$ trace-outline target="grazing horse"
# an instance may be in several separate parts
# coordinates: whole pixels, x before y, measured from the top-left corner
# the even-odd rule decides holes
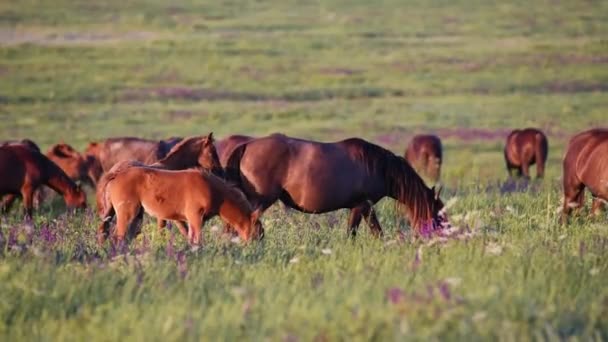
[[[434,190],[427,187],[419,176],[404,159],[381,147],[357,138],[353,138],[332,143],[324,143],[293,138],[280,134],[275,134],[240,144],[229,157],[228,165],[225,171],[229,180],[237,183],[254,206],[266,209],[278,200],[290,207],[306,213],[324,213],[344,208],[350,209],[349,232],[354,236],[363,216],[366,220],[374,236],[381,236],[382,230],[372,206],[386,195],[395,199],[405,207],[413,227],[419,230],[430,226],[434,228],[448,224],[443,208],[443,204]]]
[[[0,147],[0,195],[8,194],[21,195],[23,199],[24,209],[26,218],[30,219],[32,216],[33,200],[33,194],[41,185],[45,185],[51,188],[63,196],[68,207],[73,207],[86,208],[86,197],[84,192],[55,164],[42,154],[24,145],[5,145]],[[13,201],[2,206],[2,212],[8,212]]]
[[[548,145],[547,138],[543,132],[534,128],[527,128],[522,130],[513,130],[508,136],[504,150],[504,154],[508,173],[511,175],[514,169],[517,176],[521,178],[522,174],[526,178],[530,178],[529,167],[536,162],[537,170],[537,178],[542,178],[544,175],[545,164],[548,152]]]
[[[586,186],[593,195],[592,213],[598,215],[604,203],[608,200],[608,129],[597,128],[582,132],[572,137],[568,144],[567,151],[563,160],[563,187],[564,195],[562,217],[562,222],[566,223],[572,209],[580,210],[584,204],[584,190]]]
[[[245,197],[237,188],[227,184],[220,178],[203,170],[190,170],[170,171],[142,165],[124,164],[119,164],[104,176],[107,189],[102,199],[105,209],[100,215],[104,221],[98,231],[99,242],[103,243],[109,234],[109,218],[115,213],[117,221],[114,237],[117,242],[122,242],[128,230],[131,235],[138,232],[142,216],[144,211],[160,220],[168,220],[187,221],[189,226],[188,233],[189,243],[193,245],[201,245],[201,228],[208,219],[218,215],[226,222],[235,228],[243,240],[260,239],[263,235],[263,228],[259,218],[261,211],[253,209]]]
[[[59,143],[50,148],[46,153],[46,156],[57,165],[74,181],[80,181],[94,187],[95,185],[95,180],[90,178],[89,173],[89,161],[84,156],[69,145],[64,143]]]
[[[41,152],[40,148],[39,147],[36,143],[29,139],[23,139],[21,140],[12,140],[0,141],[0,146],[9,145],[21,144],[26,146],[29,148],[35,150],[33,151]]]
[[[414,168],[419,173],[427,176],[435,183],[439,181],[442,161],[442,144],[440,138],[435,135],[415,135],[408,145],[405,152],[405,158]]]
[[[124,137],[120,138],[113,138],[107,139],[101,142],[90,142],[84,154],[97,160],[103,171],[107,172],[117,163],[123,161],[133,160],[141,162],[145,164],[151,164],[165,157],[172,147],[176,145],[182,139],[174,137],[166,140],[152,140],[130,137]]]
[[[214,144],[213,133],[209,133],[207,137],[192,137],[184,139],[172,148],[165,158],[148,166],[153,168],[171,170],[180,170],[198,167],[211,172],[219,176],[223,176],[223,172]],[[109,179],[103,175],[97,186],[96,198],[98,211],[100,215],[106,211],[103,198],[106,196],[107,186]],[[123,161],[115,165],[110,171],[121,169],[125,169],[131,166],[145,166],[141,163],[136,161]],[[175,221],[182,235],[186,236],[187,232],[184,224],[179,221]],[[166,224],[165,220],[158,220],[157,224],[160,231]],[[106,215],[105,219],[112,219]]]
[[[216,145],[217,152],[219,156],[222,167],[225,168],[229,157],[237,146],[242,143],[250,141],[256,138],[243,135],[232,135],[227,137],[216,142],[215,147]]]

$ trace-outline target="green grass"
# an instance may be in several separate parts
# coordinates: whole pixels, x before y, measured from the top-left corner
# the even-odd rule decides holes
[[[206,229],[206,247],[193,254],[182,240],[158,233],[150,221],[126,257],[95,245],[94,232],[98,221],[91,213],[65,216],[60,201],[42,206],[32,228],[22,225],[17,211],[0,221],[0,335],[2,340],[236,340],[349,340],[469,340],[608,339],[607,304],[606,214],[593,220],[584,215],[569,226],[559,225],[561,161],[569,135],[590,127],[606,125],[608,106],[608,1],[338,1],[176,1],[24,1],[0,2],[0,135],[1,139],[31,138],[46,148],[62,139],[82,150],[88,142],[110,136],[133,135],[156,138],[214,132],[219,138],[234,133],[262,135],[274,132],[327,141],[360,136],[401,154],[413,133],[436,132],[444,139],[445,158],[442,182],[448,187],[444,199],[458,198],[449,214],[458,225],[470,227],[473,237],[436,244],[411,240],[410,232],[387,200],[377,206],[386,237],[373,240],[363,224],[356,242],[346,238],[346,211],[328,215],[306,215],[273,208],[264,215],[266,241],[247,246],[235,245]],[[508,130],[532,125],[547,131],[550,148],[547,178],[529,190],[502,194],[495,188],[507,178],[501,149]],[[422,261],[415,267],[415,254],[422,254]]]

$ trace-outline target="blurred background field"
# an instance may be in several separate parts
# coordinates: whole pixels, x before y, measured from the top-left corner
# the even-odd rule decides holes
[[[43,259],[30,251],[15,253],[4,238],[0,310],[5,337],[31,339],[96,337],[101,340],[130,336],[134,339],[191,338],[313,339],[460,338],[608,338],[606,316],[606,220],[578,220],[572,228],[558,225],[560,163],[569,135],[608,123],[608,2],[604,1],[233,1],[6,1],[0,2],[0,136],[4,139],[30,137],[44,148],[62,140],[82,150],[89,141],[111,136],[131,135],[154,138],[205,134],[212,130],[218,138],[237,133],[257,136],[277,132],[329,142],[357,135],[402,154],[412,134],[437,133],[444,141],[445,157],[442,181],[447,185],[446,198],[459,197],[454,212],[484,236],[468,244],[434,249],[426,270],[405,272],[420,245],[408,243],[385,246],[407,230],[387,203],[380,206],[382,222],[389,233],[383,241],[374,241],[364,232],[353,246],[344,242],[345,215],[338,213],[336,219],[271,211],[264,220],[269,228],[265,245],[242,247],[223,243],[209,235],[210,246],[198,255],[189,255],[190,274],[181,280],[173,255],[166,255],[167,236],[157,236],[151,224],[146,231],[153,236],[153,262],[142,266],[145,274],[141,281],[130,265],[94,271],[87,256],[101,253],[92,240],[95,220],[90,213],[58,228],[53,207],[42,211],[36,223],[57,228],[69,237],[43,250]],[[485,187],[506,180],[502,146],[510,129],[535,126],[547,132],[550,149],[546,180],[532,190],[507,194]],[[459,278],[462,303],[441,305],[406,300],[402,292],[426,292],[428,286],[450,276]],[[498,262],[484,254],[490,241],[507,251]],[[2,221],[3,237],[19,227],[18,213]],[[302,253],[313,258],[295,265],[288,262]],[[157,289],[160,279],[171,279],[166,291]],[[384,293],[392,288],[397,299],[387,301]],[[119,326],[115,336],[101,334]],[[320,245],[334,252],[327,258]],[[99,264],[110,262],[104,253]]]

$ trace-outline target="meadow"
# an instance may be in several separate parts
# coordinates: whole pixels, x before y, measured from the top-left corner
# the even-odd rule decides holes
[[[362,1],[142,1],[10,0],[0,3],[0,138],[5,139],[32,138],[44,149],[63,139],[81,151],[90,140],[126,135],[156,138],[214,133],[218,138],[238,133],[258,136],[276,132],[329,142],[358,135],[402,155],[409,138],[417,133],[437,133],[444,141],[443,194],[452,221],[467,232],[456,239],[418,240],[388,199],[375,206],[386,236],[374,240],[363,223],[355,241],[346,236],[346,210],[324,215],[306,215],[273,206],[263,217],[265,241],[245,245],[233,243],[216,229],[222,223],[217,219],[206,225],[204,248],[193,252],[174,229],[159,234],[152,220],[146,220],[144,232],[124,254],[96,243],[94,200],[86,213],[66,213],[60,198],[43,204],[31,224],[23,224],[20,210],[0,219],[0,339],[7,341],[33,340],[279,340],[283,341],[386,340],[608,340],[608,227],[606,214],[592,219],[584,212],[569,225],[559,224],[561,161],[569,136],[587,128],[606,125],[608,117],[608,1]],[[530,126],[545,130],[550,141],[546,178],[526,184],[508,182],[502,152],[505,137],[511,129]]]

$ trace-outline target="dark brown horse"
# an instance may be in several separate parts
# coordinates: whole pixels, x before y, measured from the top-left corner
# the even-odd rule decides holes
[[[332,143],[323,143],[292,138],[279,134],[275,134],[240,144],[229,157],[226,171],[228,179],[238,184],[255,207],[266,209],[278,200],[290,207],[306,213],[323,213],[345,208],[351,209],[349,224],[349,231],[354,235],[362,217],[366,219],[372,233],[378,237],[383,232],[371,206],[387,195],[404,205],[414,229],[420,230],[448,225],[443,209],[443,204],[434,190],[427,187],[419,176],[404,159],[381,147],[358,138],[354,138]]]
[[[190,244],[198,245],[202,242],[201,229],[207,220],[217,215],[236,229],[243,240],[260,239],[263,235],[263,228],[259,218],[261,211],[253,209],[245,197],[237,188],[227,184],[222,179],[202,170],[188,170],[170,171],[147,166],[121,163],[117,165],[102,178],[106,180],[106,190],[102,198],[104,211],[99,214],[104,221],[98,231],[99,241],[103,242],[109,233],[109,217],[117,216],[117,223],[115,237],[118,242],[122,242],[130,229],[132,236],[138,232],[143,210],[159,220],[168,220],[187,221],[189,225],[188,234]]]
[[[117,162],[133,160],[141,162],[145,164],[151,164],[165,157],[172,147],[176,145],[182,138],[172,138],[165,140],[153,140],[130,137],[123,137],[121,138],[113,138],[107,139],[101,142],[91,142],[88,146],[85,152],[86,155],[96,159],[104,172],[110,170]]]
[[[250,141],[254,139],[254,137],[242,135],[231,135],[227,137],[216,142],[215,146],[220,159],[221,166],[225,168],[229,157],[237,146],[242,143]]]
[[[148,166],[152,168],[170,170],[182,170],[190,168],[200,168],[209,171],[218,176],[223,176],[223,169],[220,164],[219,159],[214,144],[213,133],[209,133],[206,137],[199,136],[186,138],[173,147],[169,153],[161,160]],[[109,180],[107,176],[102,176],[97,187],[96,195],[98,214],[107,210],[103,205],[103,199],[106,195],[106,188]],[[123,161],[113,166],[111,170],[125,169],[134,166],[146,166],[138,161]],[[176,221],[178,228],[183,235],[186,236],[186,228],[184,222]],[[159,230],[165,227],[166,222],[163,220],[158,220],[158,226]],[[108,215],[105,215],[106,220]]]
[[[537,169],[537,178],[542,178],[544,175],[545,164],[548,152],[548,145],[547,138],[543,132],[534,128],[528,128],[521,130],[515,130],[511,132],[507,138],[504,153],[508,173],[510,177],[515,170],[516,176],[521,177],[523,173],[524,178],[530,178],[529,167],[536,163]]]
[[[6,145],[0,147],[0,196],[6,194],[21,195],[23,199],[24,207],[26,218],[32,218],[33,198],[34,192],[42,185],[46,185],[62,195],[68,207],[77,207],[82,208],[86,207],[86,197],[84,192],[55,164],[42,154],[24,145]],[[3,212],[7,212],[12,204],[12,202],[7,204],[2,208]]]
[[[428,177],[435,183],[439,181],[442,162],[442,144],[440,138],[434,135],[415,135],[408,145],[405,152],[405,158],[414,168],[418,173]]]
[[[41,151],[39,147],[36,143],[29,139],[24,139],[20,140],[8,140],[2,141],[0,142],[0,146],[7,145],[23,144],[24,145],[38,152],[42,152]]]
[[[562,222],[566,223],[569,215],[574,207],[578,212],[584,205],[584,190],[586,186],[592,194],[593,198],[592,213],[597,215],[602,208],[604,203],[608,200],[608,129],[596,128],[578,134],[570,139],[563,162],[563,187],[564,195],[562,217]]]

